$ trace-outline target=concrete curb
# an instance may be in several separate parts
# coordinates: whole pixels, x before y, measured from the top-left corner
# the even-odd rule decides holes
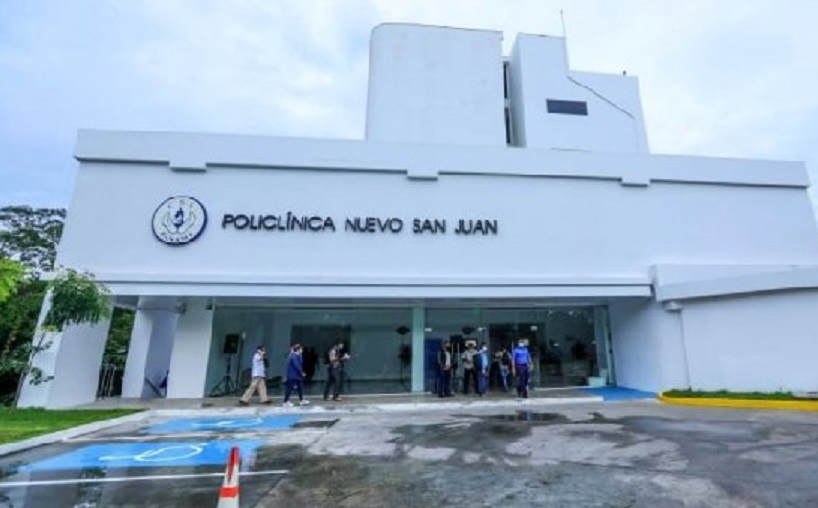
[[[709,398],[691,398],[669,397],[661,393],[657,397],[659,401],[669,404],[688,406],[748,409],[785,410],[800,411],[818,411],[818,401],[763,400],[739,399]]]
[[[518,407],[552,405],[572,404],[604,402],[604,398],[600,396],[590,396],[588,397],[541,398],[497,400],[491,401],[476,400],[461,402],[454,401],[450,402],[420,402],[375,404],[373,409],[377,411],[408,411],[419,410],[424,411],[442,409],[467,409],[501,407]]]
[[[112,419],[94,422],[47,434],[16,442],[0,445],[0,457],[37,447],[70,439],[86,434],[92,433],[125,423],[137,421],[151,417],[154,413],[153,409],[136,413]]]
[[[256,405],[248,407],[229,407],[186,409],[157,409],[152,411],[152,415],[165,417],[218,416],[261,416],[269,414],[336,414],[420,411],[427,411],[461,409],[465,410],[498,407],[530,407],[604,402],[604,398],[600,396],[590,396],[586,397],[542,398],[493,400],[474,400],[443,402],[417,402],[413,401],[401,402],[356,404],[353,400],[336,405],[325,406],[319,403],[303,407],[284,407],[280,405]]]

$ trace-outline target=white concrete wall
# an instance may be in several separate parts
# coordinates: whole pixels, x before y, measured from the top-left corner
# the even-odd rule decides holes
[[[502,32],[495,32],[400,24],[384,24],[373,29],[370,45],[370,64],[366,136],[368,140],[473,145],[505,146],[504,108],[502,62]]]
[[[814,312],[818,306],[818,290],[804,290],[698,300],[687,300],[682,303],[682,317],[690,361],[691,384],[694,389],[708,390],[757,391],[818,391],[818,370],[815,365],[818,354],[818,328]]]
[[[176,334],[173,344],[170,363],[167,392],[167,398],[201,398],[205,392],[205,383],[207,374],[208,360],[211,349],[213,310],[207,308],[209,301],[204,298],[188,298],[186,304],[185,311],[179,315],[176,328]]]
[[[647,145],[637,80],[633,77],[575,72],[569,70],[564,38],[520,34],[516,38],[510,57],[513,89],[512,101],[514,116],[514,124],[520,146],[530,147],[624,153],[647,153]],[[558,100],[583,101],[587,103],[588,116],[549,113],[546,108],[546,99]]]
[[[70,326],[58,333],[49,333],[46,339],[52,341],[51,347],[35,356],[34,366],[40,368],[45,376],[53,375],[54,379],[38,385],[32,385],[25,379],[18,407],[43,407],[51,409],[62,408],[91,403],[96,399],[97,388],[99,383],[100,369],[110,323],[110,319],[104,319],[94,325],[87,324]],[[48,307],[44,306],[40,322]]]
[[[214,168],[202,173],[175,172],[158,165],[83,163],[80,168],[74,202],[66,222],[58,261],[68,266],[91,269],[103,282],[115,282],[116,275],[141,274],[149,280],[239,280],[317,283],[337,279],[374,281],[404,279],[531,281],[549,277],[646,277],[652,264],[815,264],[818,260],[818,234],[806,189],[731,185],[693,185],[654,183],[646,187],[624,187],[615,181],[482,175],[444,175],[433,181],[415,181],[398,174],[331,171]],[[170,195],[192,195],[203,201],[211,220],[200,238],[188,246],[170,247],[155,240],[149,223],[156,207]],[[337,231],[237,231],[220,227],[224,213],[285,214],[289,212],[334,218]],[[405,222],[401,234],[344,232],[346,217],[398,217]],[[467,236],[453,234],[460,219],[497,219],[499,232],[496,236]],[[412,234],[413,218],[447,219],[446,235]],[[97,228],[100,216],[108,217],[116,227]],[[119,246],[115,249],[98,249],[99,244]]]
[[[651,391],[658,391],[671,388],[681,388],[687,386],[687,368],[680,315],[676,312],[667,312],[660,304],[646,299],[617,301],[610,304],[609,310],[616,381],[621,386]]]
[[[511,122],[513,137],[513,145],[517,147],[528,147],[526,127],[527,124],[526,117],[525,103],[523,99],[526,95],[525,81],[522,77],[522,73],[521,52],[513,50],[507,58],[508,64],[507,74],[509,98],[508,103],[511,115]],[[532,133],[536,136],[536,132]]]

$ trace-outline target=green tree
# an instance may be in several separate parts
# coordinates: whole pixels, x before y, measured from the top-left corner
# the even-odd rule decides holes
[[[14,400],[16,387],[33,352],[39,352],[48,342],[34,343],[41,339],[36,328],[38,318],[49,284],[38,279],[42,273],[52,271],[54,267],[57,246],[62,232],[66,211],[60,208],[33,208],[29,206],[7,206],[0,209],[0,404],[7,404]],[[103,362],[114,366],[119,372],[124,368],[135,312],[125,309],[115,309],[111,319],[111,324]],[[13,263],[15,267],[23,266],[25,276],[15,269],[14,274],[2,268]],[[3,301],[3,295],[12,286],[17,286],[17,294]],[[43,374],[43,379],[49,378]],[[10,280],[16,281],[13,285]]]
[[[0,402],[6,404],[12,400],[15,394],[14,387],[28,359],[40,309],[44,299],[47,284],[39,279],[40,273],[53,269],[57,246],[63,227],[63,222],[66,214],[64,209],[54,208],[34,208],[27,206],[7,206],[0,209],[0,265],[8,267],[10,263],[16,263],[13,274],[0,268],[0,286],[7,288],[11,285],[17,285],[17,293],[0,304]],[[9,278],[16,279],[16,284],[9,284]],[[26,273],[21,276],[18,266]]]
[[[135,317],[135,311],[119,307],[112,310],[111,321],[104,356],[104,363],[113,365],[119,370],[124,369],[132,330]]]
[[[34,337],[37,321],[45,295],[47,283],[36,278],[27,277],[22,280],[18,287],[15,295],[0,304],[0,405],[7,405],[11,403],[15,394],[15,388],[20,375],[28,359],[28,353]]]
[[[30,376],[30,383],[35,385],[51,380],[52,376],[33,366],[34,360],[38,354],[50,347],[51,343],[48,339],[48,333],[60,331],[68,326],[83,324],[95,324],[110,315],[109,294],[106,288],[95,280],[91,274],[65,268],[54,278],[48,282],[49,300],[50,305],[34,343],[29,345],[28,359],[21,373],[15,398],[15,406],[17,405],[25,378]]]
[[[0,258],[9,258],[18,261],[34,272],[51,271],[54,267],[56,252],[56,246],[60,239],[66,214],[65,208],[33,208],[29,206],[7,206],[0,209]]]
[[[4,258],[0,258],[0,304],[14,294],[25,273],[23,265],[10,259]]]

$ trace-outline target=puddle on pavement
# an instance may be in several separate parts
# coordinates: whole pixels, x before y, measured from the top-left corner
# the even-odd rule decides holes
[[[318,428],[320,429],[329,428],[336,424],[340,419],[334,419],[332,420],[325,420],[305,421],[294,424],[291,428],[296,429],[301,429]]]
[[[490,420],[526,422],[540,422],[563,423],[567,423],[568,421],[564,415],[555,413],[543,413],[528,411],[518,411],[513,414],[492,415],[484,417],[482,419]]]
[[[406,425],[395,428],[394,433],[398,435],[389,442],[404,446],[419,446],[433,448],[457,448],[461,450],[482,453],[488,452],[503,453],[508,443],[518,440],[531,434],[532,429],[554,425],[571,425],[573,433],[581,434],[587,430],[583,426],[604,424],[621,425],[622,421],[618,419],[610,419],[595,411],[582,420],[569,419],[564,413],[518,410],[511,413],[477,415],[473,414],[452,415],[459,421],[433,425]],[[593,429],[596,436],[600,433],[599,429]],[[481,436],[480,440],[475,440],[475,436]]]
[[[517,422],[528,422],[540,424],[589,424],[620,423],[619,420],[610,419],[597,412],[590,413],[590,418],[579,420],[571,420],[566,415],[559,413],[551,413],[519,410],[511,414],[501,414],[477,416],[473,415],[457,415],[458,417],[475,418],[484,421]]]

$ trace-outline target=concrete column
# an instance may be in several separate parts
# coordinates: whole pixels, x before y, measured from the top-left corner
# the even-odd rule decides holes
[[[143,304],[143,297],[140,297],[133,324],[122,384],[122,398],[136,398],[141,397],[144,381],[145,366],[150,345],[151,335],[153,325],[151,312],[140,310]]]
[[[28,378],[24,382],[18,407],[64,408],[94,402],[96,399],[101,363],[111,319],[104,319],[95,325],[86,324],[69,326],[59,332],[47,334],[46,342],[51,341],[50,348],[37,354],[33,365],[41,369],[45,376],[54,376],[51,380],[35,386],[30,384]],[[38,321],[37,329],[41,326],[49,307],[47,296]],[[38,332],[34,339],[35,344],[40,336]]]
[[[153,388],[146,382],[146,378],[158,387],[169,368],[171,351],[178,317],[177,300],[172,297],[140,297],[134,321],[123,380],[122,396],[134,398],[145,397],[150,398],[159,396]]]
[[[425,391],[425,371],[424,367],[425,353],[425,307],[414,307],[412,310],[412,361],[411,369],[412,375],[412,381],[411,385],[413,393],[421,393]]]
[[[205,385],[212,338],[213,319],[214,311],[209,304],[210,298],[189,298],[185,304],[185,308],[178,318],[175,338],[173,342],[170,363],[167,393],[167,398],[201,398],[205,396]]]

